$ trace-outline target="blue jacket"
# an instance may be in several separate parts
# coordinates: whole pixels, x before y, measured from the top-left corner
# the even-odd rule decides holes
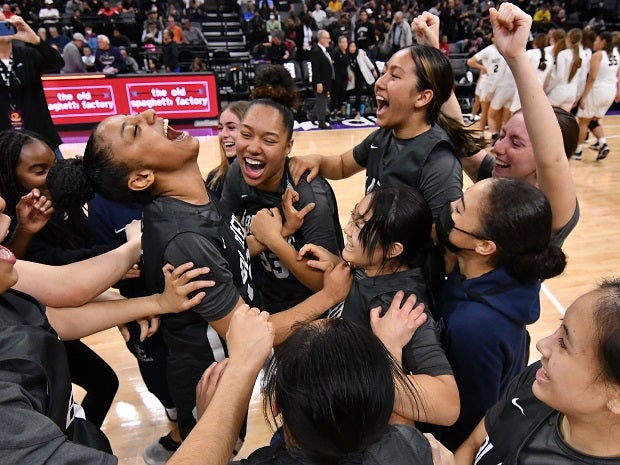
[[[487,409],[496,403],[511,381],[526,367],[529,349],[529,336],[525,326],[536,321],[540,314],[539,290],[540,283],[521,284],[508,274],[504,268],[498,268],[480,277],[467,280],[457,271],[449,275],[441,294],[439,313],[436,317],[447,357],[452,366],[459,390],[461,406],[460,417],[452,427],[442,429],[439,439],[453,449],[463,442],[483,417]]]

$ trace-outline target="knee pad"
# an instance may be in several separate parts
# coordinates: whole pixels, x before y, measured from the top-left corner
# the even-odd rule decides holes
[[[589,124],[588,123],[588,128],[591,132],[592,131],[596,128],[599,127],[599,123],[598,120],[593,120],[595,119],[591,120]]]

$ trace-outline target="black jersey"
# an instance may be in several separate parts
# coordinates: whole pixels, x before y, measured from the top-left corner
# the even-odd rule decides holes
[[[366,276],[363,271],[357,270],[352,287],[345,301],[341,317],[353,321],[365,327],[370,328],[370,310],[381,305],[383,313],[387,310],[395,294],[400,290],[404,291],[406,295],[415,294],[419,302],[428,303],[424,278],[420,268],[413,268],[405,271],[373,277]],[[403,348],[402,361],[405,372],[415,374],[424,374],[432,376],[452,375],[452,370],[443,350],[435,324],[430,312],[426,310],[427,320],[421,327],[417,329],[409,343]]]
[[[222,214],[215,199],[205,205],[193,205],[171,197],[161,197],[147,204],[143,211],[143,235],[142,239],[145,280],[149,292],[161,292],[164,288],[164,280],[161,268],[168,263],[177,266],[190,261],[197,267],[209,266],[210,271],[206,278],[216,281],[215,287],[207,289],[207,296],[194,309],[176,314],[166,314],[162,320],[167,343],[172,353],[177,346],[187,348],[193,346],[200,351],[204,344],[208,322],[223,318],[235,308],[240,295],[247,304],[252,305],[254,297],[248,251],[243,229],[234,216]]]
[[[299,201],[293,205],[298,209],[302,209],[308,204],[314,202],[316,206],[304,219],[302,227],[293,235],[287,241],[298,251],[303,245],[310,243],[324,247],[332,253],[339,255],[344,245],[338,217],[336,198],[328,182],[319,176],[310,183],[304,180],[295,185],[289,172],[287,159],[284,175],[277,190],[271,193],[250,186],[244,181],[239,163],[235,160],[229,169],[222,193],[222,204],[241,220],[248,234],[254,215],[263,208],[279,207],[282,202],[282,196],[288,186],[299,192]],[[313,291],[304,286],[272,252],[267,250],[253,260],[254,270],[260,270],[259,278],[264,309],[272,313],[288,309],[296,305],[312,295]]]
[[[462,196],[463,181],[461,164],[454,147],[447,134],[439,125],[435,124],[427,131],[411,139],[397,139],[389,129],[381,128],[372,133],[353,150],[353,155],[357,164],[366,168],[366,194],[381,186],[413,186],[421,192],[436,219],[443,205]]]
[[[559,428],[561,414],[536,398],[531,390],[537,371],[541,366],[540,362],[536,362],[525,369],[510,385],[499,402],[488,411],[485,417],[485,426],[488,435],[478,452],[476,459],[476,465],[540,465],[578,465],[590,464],[595,465],[619,464],[618,458],[604,458],[589,456],[574,449],[562,438]]]

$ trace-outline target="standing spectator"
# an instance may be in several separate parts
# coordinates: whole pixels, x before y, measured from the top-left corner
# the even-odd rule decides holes
[[[63,157],[58,147],[62,142],[54,126],[49,112],[42,85],[41,77],[44,72],[57,72],[64,66],[64,62],[60,54],[46,43],[18,16],[14,16],[8,21],[16,27],[17,33],[13,36],[4,36],[0,42],[0,68],[2,80],[0,87],[0,130],[30,130],[42,136],[54,150],[58,159]],[[13,47],[13,40],[20,40],[27,46]],[[0,13],[0,21],[5,19]]]
[[[171,32],[173,41],[178,44],[184,44],[183,34],[183,30],[176,22],[173,16],[168,16],[167,21],[167,25],[166,29],[167,29]]]
[[[112,46],[109,39],[106,35],[101,34],[97,36],[98,42],[98,47],[95,54],[96,60],[96,66],[97,70],[106,74],[117,74],[124,71],[125,66],[125,62],[117,47]]]
[[[334,77],[334,69],[331,58],[327,50],[331,41],[329,33],[325,30],[320,29],[317,35],[318,43],[312,49],[312,84],[315,91],[316,99],[316,103],[311,115],[316,117],[320,129],[330,129],[325,120],[328,110],[328,105]]]
[[[393,22],[385,37],[383,45],[383,51],[388,59],[397,51],[402,48],[412,45],[412,36],[411,27],[404,20],[403,12],[399,11],[395,13]]]
[[[180,72],[179,59],[179,51],[178,44],[174,41],[171,30],[166,28],[163,32],[163,48],[161,57],[162,65],[166,71],[171,72]]]
[[[455,42],[457,38],[457,34],[459,19],[460,14],[458,10],[455,6],[455,0],[448,0],[447,4],[441,11],[439,16],[440,18],[441,29],[444,35],[448,35],[448,42]]]
[[[263,43],[268,41],[268,35],[266,31],[265,22],[261,16],[258,10],[254,10],[254,16],[248,24],[248,34],[250,49],[251,50],[258,44]]]
[[[346,91],[349,78],[348,72],[349,68],[348,47],[348,39],[344,34],[338,37],[337,47],[332,53],[333,64],[335,77],[333,85],[333,89],[331,102],[332,104],[331,108],[338,115],[342,115],[341,107],[345,100]]]
[[[53,0],[45,0],[43,8],[39,11],[39,20],[44,24],[57,24],[60,19],[60,15],[59,10],[55,8]]]
[[[354,107],[356,114],[355,119],[359,119],[361,111],[361,98],[365,83],[367,86],[368,92],[374,101],[374,84],[378,76],[377,70],[363,49],[358,49],[355,42],[351,42],[348,46],[348,51],[349,65],[354,75],[355,103]]]
[[[57,26],[49,26],[49,35],[47,39],[47,43],[51,46],[56,47],[60,51],[62,51],[69,41],[69,40],[66,36],[59,34]]]
[[[303,17],[300,27],[297,32],[295,41],[296,43],[297,55],[297,59],[301,61],[309,59],[314,41],[314,32],[316,25],[314,20],[311,15],[307,14]]]
[[[284,43],[284,33],[280,30],[275,30],[273,34],[270,42],[264,43],[257,46],[257,54],[256,58],[267,60],[273,64],[281,64],[290,57],[290,53]]]
[[[184,43],[188,45],[202,45],[207,46],[208,44],[201,30],[197,27],[193,26],[189,18],[185,18],[182,22],[182,31]]]
[[[545,29],[548,24],[551,20],[551,12],[549,8],[549,3],[544,3],[535,13],[533,16],[533,27],[532,29],[536,31]]]
[[[141,40],[143,44],[149,44],[162,45],[162,31],[158,28],[157,23],[153,21],[149,21],[146,28],[144,30],[142,35]]]
[[[125,67],[124,73],[140,73],[140,67],[137,62],[129,53],[126,47],[119,47],[119,50],[122,56],[125,61],[126,66]]]
[[[85,42],[84,36],[80,33],[75,33],[73,36],[73,40],[64,47],[62,56],[66,65],[61,70],[62,73],[81,73],[86,72],[86,66],[82,59],[81,49]]]
[[[375,46],[376,42],[375,27],[369,20],[369,14],[367,10],[361,10],[359,16],[359,21],[355,27],[354,36],[357,47],[366,51],[367,52]]]

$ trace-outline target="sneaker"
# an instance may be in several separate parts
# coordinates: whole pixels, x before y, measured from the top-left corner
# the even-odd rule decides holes
[[[607,144],[603,144],[599,149],[599,152],[597,156],[597,160],[600,160],[605,159],[610,152],[610,150]]]
[[[596,151],[598,151],[601,147],[601,146],[598,141],[597,142],[589,146],[590,149]]]
[[[582,158],[582,152],[575,152],[571,157],[571,159],[576,160],[581,160]]]
[[[146,448],[143,454],[143,460],[149,465],[164,465],[169,460],[181,444],[176,442],[171,438],[170,433],[169,434],[160,438]]]
[[[165,408],[165,413],[167,417],[170,422],[177,422],[177,409],[173,407],[174,408]]]

